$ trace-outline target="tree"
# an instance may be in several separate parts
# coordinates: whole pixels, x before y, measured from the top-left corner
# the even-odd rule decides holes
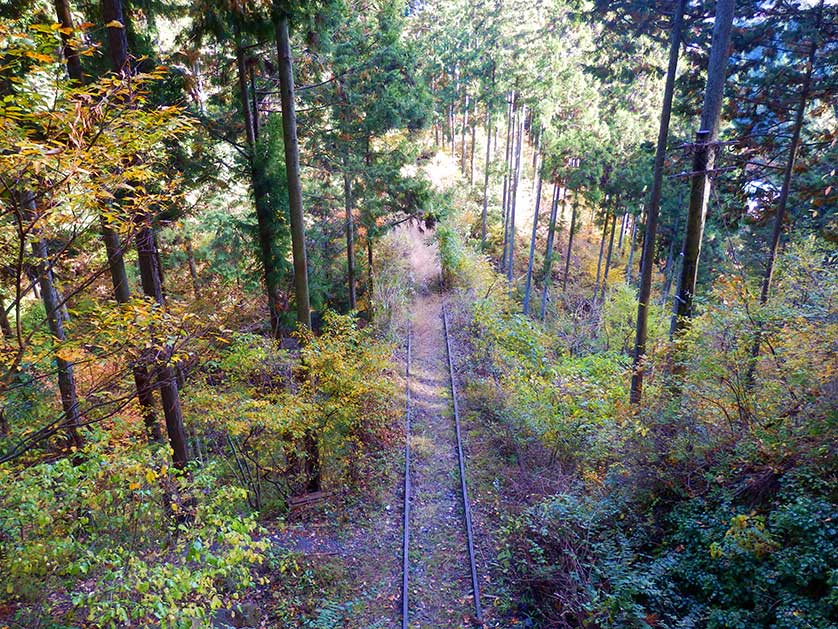
[[[533,217],[533,222],[527,271],[523,307],[523,314],[529,314],[529,307],[532,279],[535,249],[542,188],[542,173],[538,169],[537,176],[535,207]]]
[[[170,362],[172,347],[166,347],[160,356],[155,359],[157,363],[154,369],[160,393],[167,433],[175,466],[182,469],[187,465],[189,458],[179,392],[175,371]],[[145,295],[150,298],[161,308],[165,307],[159,255],[151,216],[146,214],[135,217],[139,225],[135,235],[135,240],[140,270],[141,285]],[[114,72],[119,76],[127,80],[132,72],[128,55],[128,45],[122,7],[122,0],[102,0],[103,15],[106,21],[109,49]],[[120,281],[119,286],[127,290],[127,282]]]
[[[56,342],[61,343],[66,340],[63,317],[61,311],[64,301],[55,286],[51,260],[47,244],[37,225],[40,217],[35,202],[35,195],[28,189],[23,191],[18,202],[21,218],[19,222],[20,229],[33,232],[32,252],[35,258],[38,271],[38,280],[49,329]],[[79,431],[81,420],[73,364],[57,352],[55,359],[57,370],[57,378],[64,418],[61,423],[65,428],[72,446],[80,448],[83,443]]]
[[[101,232],[107,255],[109,270],[113,287],[114,297],[119,304],[126,304],[130,302],[131,292],[124,261],[123,246],[120,236],[109,223],[105,215],[100,213]],[[155,408],[152,379],[147,366],[143,361],[134,361],[132,369],[137,397],[149,439],[155,442],[162,440],[162,436]],[[63,51],[69,78],[78,85],[83,85],[84,79],[79,55],[72,44],[71,33],[75,30],[68,0],[55,0],[55,4],[58,20],[64,29],[69,29],[70,33],[62,33]],[[107,4],[102,7],[113,13],[114,8]],[[118,48],[122,45],[120,40],[114,43]],[[115,15],[110,18],[116,20],[119,16]]]
[[[676,299],[677,313],[676,331],[684,330],[693,314],[693,305],[702,240],[717,148],[718,127],[722,104],[726,71],[735,5],[735,0],[717,0],[715,19],[700,126],[696,136],[690,179],[691,185],[686,233],[683,250],[684,254]]]
[[[552,273],[552,267],[554,243],[558,206],[562,189],[557,181],[554,185],[552,198],[547,240],[543,273],[544,279],[544,285],[542,291],[540,314],[541,321],[544,321],[546,317],[549,284]]]
[[[296,113],[294,99],[294,80],[289,30],[289,15],[287,9],[277,2],[274,7],[279,79],[280,85],[286,172],[287,172],[295,291],[298,325],[311,329],[311,310],[310,306],[302,192],[299,161],[299,146],[297,138]]]
[[[668,138],[676,72],[681,40],[682,23],[686,0],[678,0],[672,21],[669,57],[655,158],[652,188],[647,213],[643,250],[641,258],[640,285],[638,295],[638,308],[630,399],[632,404],[638,404],[641,400],[643,376],[642,365],[646,352],[648,317],[648,308],[651,297],[651,284],[660,200],[662,191],[664,163]],[[632,230],[632,249],[634,244],[634,230]]]
[[[796,161],[813,72],[818,45],[815,36],[813,35],[806,64],[805,72],[792,128],[792,134],[788,150],[788,155],[785,166],[782,185],[777,203],[777,207],[766,266],[762,280],[759,301],[760,305],[764,306],[769,299],[775,263],[778,253],[786,216],[786,206],[788,201],[792,178]],[[749,385],[753,385],[756,362],[759,356],[763,330],[761,324],[757,329],[751,350],[751,359],[746,377]],[[821,20],[824,1],[821,0],[818,9],[818,27]]]

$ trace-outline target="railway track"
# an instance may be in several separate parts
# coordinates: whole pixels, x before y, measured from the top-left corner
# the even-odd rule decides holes
[[[443,330],[446,349],[447,364],[452,401],[461,495],[463,516],[466,537],[474,607],[474,618],[478,626],[483,626],[483,618],[478,575],[476,566],[471,511],[465,469],[465,459],[462,443],[458,398],[454,373],[447,311],[444,298],[441,305]],[[410,447],[412,400],[411,395],[411,363],[412,337],[410,324],[408,324],[407,341],[406,382],[405,437],[404,506],[403,510],[402,593],[401,629],[408,629],[410,621],[409,573],[410,515],[412,494],[411,475],[411,456]]]

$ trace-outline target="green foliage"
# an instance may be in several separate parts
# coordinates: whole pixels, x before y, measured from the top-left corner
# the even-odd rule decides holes
[[[732,498],[728,489],[717,487],[704,496],[684,501],[662,518],[659,511],[638,512],[636,503],[626,502],[623,481],[615,477],[596,498],[577,492],[554,496],[525,511],[510,527],[511,571],[530,584],[528,595],[544,615],[544,621],[593,622],[602,627],[688,626],[727,627],[831,627],[838,612],[838,603],[830,593],[838,566],[835,561],[838,530],[833,524],[837,508],[824,494],[802,487],[798,475],[811,473],[802,470],[783,479],[781,490],[767,511],[760,513]]]
[[[273,340],[250,334],[235,334],[220,340],[223,348],[214,359],[206,363],[207,381],[193,384],[185,393],[188,404],[188,418],[208,452],[226,461],[230,479],[248,491],[248,499],[253,508],[270,512],[285,510],[287,497],[299,490],[300,474],[297,464],[308,455],[302,443],[308,434],[317,434],[321,466],[327,483],[355,482],[364,468],[366,457],[373,457],[381,445],[389,440],[389,427],[396,410],[391,380],[386,376],[391,346],[374,338],[372,328],[360,329],[352,315],[343,316],[327,311],[321,335],[305,334],[298,362],[289,352],[279,349]]]
[[[601,324],[600,337],[600,344],[606,350],[613,350],[626,354],[633,346],[635,337],[637,310],[637,292],[633,287],[621,282],[609,287],[600,317]],[[648,346],[651,347],[668,339],[669,328],[669,314],[667,310],[668,305],[661,305],[654,303],[649,306],[648,317]]]
[[[117,456],[104,434],[85,447],[83,462],[75,466],[68,458],[18,469],[0,468],[0,479],[7,488],[0,499],[0,551],[6,575],[4,597],[25,604],[20,622],[33,625],[69,603],[72,609],[64,617],[80,622],[94,620],[103,628],[127,624],[157,622],[162,627],[192,626],[192,620],[205,621],[213,610],[232,604],[239,594],[254,583],[250,568],[262,562],[265,545],[255,539],[259,530],[253,516],[242,515],[243,491],[219,484],[215,467],[197,468],[188,476],[166,466],[167,452],[145,450],[124,452]],[[53,591],[66,591],[66,597],[48,596]]]

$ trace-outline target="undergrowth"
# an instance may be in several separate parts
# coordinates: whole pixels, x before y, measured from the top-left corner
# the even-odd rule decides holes
[[[507,293],[506,284],[468,240],[468,217],[450,216],[437,230],[445,279],[458,294],[470,352],[469,391],[487,391],[481,382],[494,382],[501,392],[475,401],[489,420],[504,422],[517,439],[541,444],[550,454],[550,468],[540,474],[573,474],[565,489],[518,513],[510,513],[499,536],[507,540],[499,555],[504,580],[536,625],[548,627],[597,627],[828,628],[838,623],[838,509],[835,502],[836,458],[830,435],[835,434],[837,390],[834,371],[835,269],[817,264],[825,259],[806,242],[790,245],[777,277],[779,297],[760,309],[751,288],[733,274],[718,278],[702,312],[686,335],[673,344],[666,338],[667,322],[663,309],[653,309],[650,325],[650,354],[642,408],[635,410],[627,404],[635,290],[624,285],[611,287],[600,314],[597,334],[586,347],[567,343],[567,333],[578,325],[575,311],[559,312],[546,326],[523,315]],[[747,386],[748,351],[758,322],[771,349],[757,364],[754,386]],[[810,289],[819,297],[801,299]]]

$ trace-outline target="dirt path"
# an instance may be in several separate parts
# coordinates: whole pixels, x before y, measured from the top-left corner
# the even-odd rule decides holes
[[[441,297],[436,286],[439,268],[435,247],[426,236],[414,228],[411,232],[412,251],[411,262],[418,290],[413,305],[413,352],[411,388],[413,402],[411,439],[413,488],[411,508],[410,568],[409,579],[410,627],[444,629],[469,626],[472,602],[457,462],[452,411],[441,314]]]

